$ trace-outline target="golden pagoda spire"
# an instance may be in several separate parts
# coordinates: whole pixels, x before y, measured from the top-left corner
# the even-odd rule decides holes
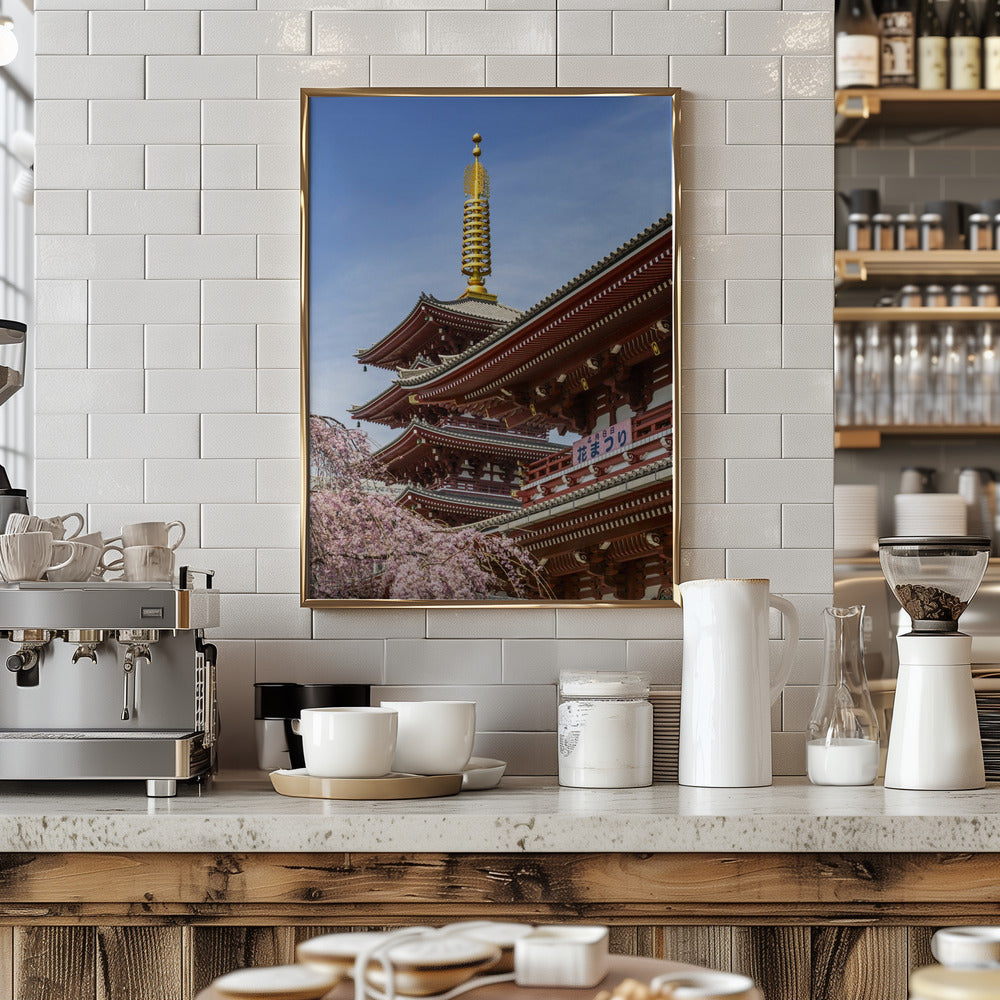
[[[465,202],[463,216],[462,273],[468,277],[467,286],[460,298],[468,297],[495,302],[498,297],[488,293],[483,280],[491,273],[491,260],[489,203],[490,185],[488,172],[480,161],[482,136],[477,132],[472,136],[474,162],[465,168],[464,181]]]

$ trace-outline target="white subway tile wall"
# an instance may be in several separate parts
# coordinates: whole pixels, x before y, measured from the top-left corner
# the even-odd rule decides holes
[[[253,767],[252,683],[287,679],[371,683],[378,697],[474,698],[481,707],[476,754],[508,760],[510,773],[555,773],[555,686],[560,668],[643,669],[659,684],[680,683],[680,610],[301,609],[298,597],[298,99],[300,86],[676,86],[684,89],[680,159],[682,172],[684,480],[681,576],[766,576],[800,608],[804,635],[790,688],[775,710],[775,773],[803,773],[802,735],[823,653],[819,615],[831,592],[830,252],[833,228],[832,3],[779,0],[439,0],[198,0],[38,0],[37,145],[36,505],[41,512],[85,510],[93,526],[116,530],[123,521],[180,517],[189,527],[182,554],[196,564],[215,566],[224,596],[220,648],[224,767]]]

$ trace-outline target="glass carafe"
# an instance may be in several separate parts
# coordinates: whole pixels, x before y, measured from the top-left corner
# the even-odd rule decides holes
[[[824,610],[825,648],[823,674],[807,730],[807,763],[809,779],[815,784],[832,785],[866,785],[875,782],[879,765],[878,725],[868,686],[863,657],[863,605],[846,608],[829,607]]]

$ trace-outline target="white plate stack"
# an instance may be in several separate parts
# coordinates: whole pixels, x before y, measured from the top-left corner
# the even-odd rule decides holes
[[[678,754],[680,719],[681,690],[677,688],[652,688],[649,693],[649,699],[653,709],[653,782],[678,782]]]
[[[877,549],[878,487],[873,485],[834,485],[834,552],[837,557],[860,557],[873,555]]]
[[[895,535],[900,536],[959,536],[967,534],[967,510],[964,498],[958,493],[907,493],[895,495]]]

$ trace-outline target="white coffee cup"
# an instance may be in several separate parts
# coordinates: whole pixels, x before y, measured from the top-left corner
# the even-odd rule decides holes
[[[123,559],[124,579],[130,581],[171,581],[173,577],[174,554],[172,550],[164,546],[137,545],[124,547]],[[112,565],[105,568],[113,569],[118,567]]]
[[[108,573],[119,572],[124,580],[124,550],[120,545],[106,544],[101,547],[101,555],[92,575],[92,579],[101,580],[106,579]]]
[[[460,772],[465,768],[472,754],[476,725],[476,703],[471,701],[427,701],[407,702],[381,701],[381,706],[398,712],[399,716],[396,752],[393,764],[393,771],[414,774],[444,774]]]
[[[55,540],[63,540],[66,536],[66,530],[65,522],[73,518],[79,519],[75,531],[69,538],[76,538],[82,530],[84,523],[83,515],[77,512],[45,518],[34,515],[18,513],[9,514],[5,529],[6,533],[20,533],[44,531],[50,532]]]
[[[8,517],[5,527],[5,533],[13,534],[17,533],[38,532],[44,530],[49,530],[43,528],[41,518],[35,515],[19,513],[11,513]]]
[[[61,569],[70,563],[74,557],[73,543],[53,540],[51,532],[29,532],[7,533],[0,535],[0,575],[9,582],[28,581],[40,581],[48,571]],[[60,562],[52,564],[54,553],[63,549],[68,550],[68,557]]]
[[[85,523],[84,516],[78,512],[72,512],[64,515],[59,515],[47,518],[43,517],[41,530],[51,531],[55,540],[68,539],[76,539],[82,531]],[[71,534],[67,534],[66,522],[74,518],[78,520],[75,530]]]
[[[172,550],[176,550],[183,540],[186,533],[185,525],[179,521],[164,522],[160,521],[130,523],[123,526],[121,535],[107,540],[109,542],[120,542],[125,548],[143,546],[167,547]],[[170,541],[170,531],[174,528],[179,528],[179,534],[174,542]]]
[[[48,570],[46,574],[47,579],[52,582],[76,582],[89,580],[94,573],[102,557],[102,550],[95,546],[82,543],[74,540],[61,543],[72,548],[72,556],[66,565]]]
[[[311,776],[337,778],[369,778],[380,777],[390,772],[396,747],[398,713],[383,707],[331,707],[325,708],[302,709],[299,719],[292,719],[292,731],[301,736],[306,769]]]

